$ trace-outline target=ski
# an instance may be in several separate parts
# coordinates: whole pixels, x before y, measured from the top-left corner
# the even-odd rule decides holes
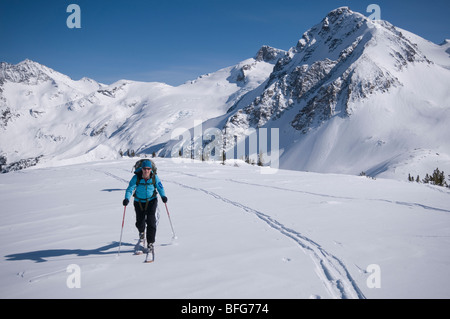
[[[147,248],[146,257],[144,263],[150,263],[154,262],[155,258],[154,249],[153,245],[149,245],[151,246]]]

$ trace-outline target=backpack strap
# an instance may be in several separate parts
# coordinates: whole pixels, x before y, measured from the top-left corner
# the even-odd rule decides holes
[[[156,179],[155,175],[152,170],[151,175],[152,183],[154,187],[154,191],[151,197],[152,198],[157,196]],[[141,209],[142,210],[147,210],[149,201],[149,198],[145,198],[146,202],[145,207],[145,209],[142,206],[141,199],[136,197],[136,191],[135,189],[133,196],[133,197],[137,198]],[[137,177],[136,184],[136,189],[140,183],[140,182],[142,179],[142,172],[138,172],[136,173]]]

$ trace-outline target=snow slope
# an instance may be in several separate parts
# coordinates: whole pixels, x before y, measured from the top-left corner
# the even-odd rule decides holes
[[[157,158],[158,171],[169,199],[168,206],[177,237],[174,241],[164,206],[160,202],[155,264],[143,264],[144,256],[132,256],[133,246],[137,239],[132,206],[127,206],[121,255],[117,256],[123,211],[121,204],[132,166],[136,159],[123,159],[54,167],[29,169],[0,175],[1,224],[0,229],[0,298],[306,298],[450,298],[450,277],[448,271],[450,264],[450,190],[429,185],[353,176],[286,171],[282,170],[270,175],[261,174],[260,168],[240,163],[225,165]],[[67,282],[73,273],[72,264],[80,267],[80,288],[68,288]],[[374,265],[378,266],[380,288],[369,288]]]

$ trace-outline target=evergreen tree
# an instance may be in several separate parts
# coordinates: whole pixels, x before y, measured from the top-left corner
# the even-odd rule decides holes
[[[222,150],[222,165],[225,165],[226,158],[226,154],[225,150]]]
[[[263,166],[264,165],[263,162],[263,155],[261,151],[260,151],[258,155],[257,165],[259,166]]]
[[[433,174],[430,179],[431,184],[439,186],[447,186],[445,179],[445,175],[443,171],[442,172],[437,168],[436,168],[433,173]]]

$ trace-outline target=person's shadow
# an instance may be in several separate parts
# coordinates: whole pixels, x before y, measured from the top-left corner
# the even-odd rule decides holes
[[[94,255],[111,255],[119,253],[117,249],[111,250],[119,247],[119,242],[112,242],[111,244],[100,247],[96,249],[54,249],[34,251],[14,254],[6,255],[7,261],[30,260],[37,262],[45,262],[49,261],[45,258],[60,257],[68,255],[76,255],[82,257]],[[134,246],[133,244],[127,243],[122,243],[121,246]],[[126,251],[120,251],[124,253],[127,252],[131,252],[134,250],[130,250]]]

